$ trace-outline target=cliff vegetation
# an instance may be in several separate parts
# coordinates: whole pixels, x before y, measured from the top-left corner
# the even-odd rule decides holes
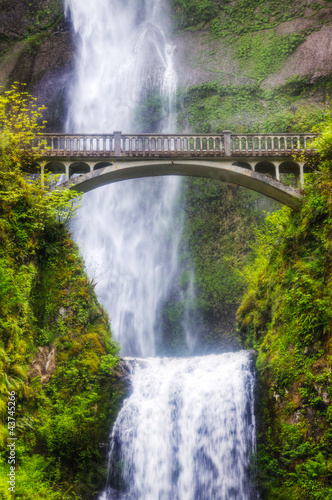
[[[332,443],[331,412],[332,408],[331,293],[331,260],[332,222],[331,202],[332,184],[332,118],[328,113],[321,134],[315,145],[321,157],[313,163],[313,174],[306,174],[306,183],[301,211],[297,213],[285,208],[275,212],[267,218],[264,226],[259,232],[254,248],[255,260],[244,269],[248,287],[238,311],[239,328],[245,345],[257,349],[257,367],[259,375],[260,397],[258,408],[260,427],[257,458],[257,471],[263,499],[319,499],[330,498],[332,494]]]
[[[28,500],[41,499],[93,498],[105,481],[106,446],[108,433],[124,388],[118,380],[118,346],[112,341],[108,317],[96,298],[92,285],[86,277],[83,263],[76,246],[71,240],[67,225],[75,210],[75,197],[70,190],[51,190],[55,178],[34,176],[32,166],[39,150],[24,150],[42,129],[37,123],[42,111],[28,94],[16,85],[0,95],[0,368],[0,498],[7,500],[12,498]],[[15,493],[9,489],[8,479],[11,468],[8,444],[14,435],[17,439],[14,443]],[[10,399],[15,405],[8,405]]]

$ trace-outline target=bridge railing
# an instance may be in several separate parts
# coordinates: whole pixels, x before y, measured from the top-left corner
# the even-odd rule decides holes
[[[110,134],[45,134],[38,139],[40,144],[44,144],[43,148],[46,156],[92,156],[137,157],[204,156],[212,157],[225,156],[259,156],[293,154],[302,152],[311,154],[314,152],[312,144],[317,135],[310,134],[235,134],[226,131],[221,134],[123,134],[117,131]]]
[[[267,152],[268,154],[275,153],[279,154],[284,152],[289,153],[304,152],[309,153],[313,153],[313,141],[317,136],[313,134],[265,134],[255,135],[247,134],[239,135],[231,134],[231,149],[232,153],[243,152],[248,153],[252,152],[256,154]]]

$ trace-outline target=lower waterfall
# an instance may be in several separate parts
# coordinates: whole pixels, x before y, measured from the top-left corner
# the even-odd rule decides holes
[[[151,358],[143,359],[125,358],[131,373],[132,393],[125,401],[114,425],[111,438],[108,485],[99,500],[257,500],[250,473],[251,460],[255,447],[254,385],[253,354],[247,351],[240,352],[187,358]]]

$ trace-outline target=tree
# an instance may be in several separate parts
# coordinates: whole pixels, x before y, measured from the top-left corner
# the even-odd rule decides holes
[[[44,121],[40,122],[44,106],[38,107],[36,103],[36,99],[23,90],[19,90],[20,83],[15,82],[8,91],[0,88],[0,156],[1,170],[12,170],[16,168],[27,168],[40,155],[40,147],[36,140],[41,133],[46,122]],[[23,89],[25,84],[22,84]]]
[[[0,95],[0,196],[8,209],[24,199],[34,206],[36,216],[39,220],[39,228],[43,229],[47,223],[56,218],[60,222],[68,223],[75,211],[75,201],[80,195],[67,189],[52,189],[57,176],[47,175],[33,179],[30,174],[35,170],[36,161],[42,154],[46,144],[41,136],[46,122],[41,119],[45,106],[37,106],[36,99],[24,90],[24,84],[15,82],[8,91],[3,89]]]

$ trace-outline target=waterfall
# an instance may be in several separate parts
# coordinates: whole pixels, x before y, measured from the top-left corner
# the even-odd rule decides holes
[[[108,487],[99,500],[124,500],[247,500],[256,498],[250,475],[250,463],[255,444],[255,423],[253,397],[254,382],[252,354],[242,351],[237,353],[187,358],[155,358],[127,360],[132,370],[132,394],[124,403],[112,430]]]
[[[182,327],[189,348],[194,348],[197,341],[198,321],[194,309],[195,289],[192,269],[188,266],[188,287],[184,290],[175,290],[174,279],[179,273],[178,255],[183,224],[175,209],[180,187],[179,177],[127,180],[86,193],[73,233],[80,246],[91,278],[96,282],[96,293],[110,315],[114,337],[119,341],[123,355],[140,357],[126,359],[131,372],[132,394],[126,399],[113,428],[110,443],[109,480],[100,500],[252,500],[256,498],[250,477],[251,456],[255,447],[255,423],[253,407],[253,391],[254,379],[251,354],[245,352],[189,358],[150,358],[155,355],[162,314],[160,309],[170,294],[189,304],[182,317]],[[71,16],[77,41],[77,73],[72,89],[67,131],[80,133],[125,132],[173,132],[175,128],[175,101],[176,77],[173,67],[174,48],[168,39],[166,0],[64,0],[67,14]]]
[[[179,191],[180,181],[178,177],[167,177],[126,181],[101,188],[94,192],[84,195],[83,206],[73,231],[75,239],[80,245],[90,277],[97,281],[96,292],[110,316],[113,334],[120,344],[122,354],[136,356],[154,355],[156,350],[157,313],[167,294],[177,269],[178,246],[181,234],[181,220],[176,218],[175,203]],[[176,79],[172,59],[173,48],[167,39],[167,16],[164,11],[165,4],[164,0],[100,0],[96,3],[92,0],[65,0],[66,12],[71,15],[78,46],[77,63],[77,78],[71,92],[71,106],[68,119],[68,131],[98,133],[119,130],[123,132],[150,131],[142,128],[152,126],[144,122],[148,113],[157,114],[153,126],[164,132],[174,130],[175,124],[174,114]]]

